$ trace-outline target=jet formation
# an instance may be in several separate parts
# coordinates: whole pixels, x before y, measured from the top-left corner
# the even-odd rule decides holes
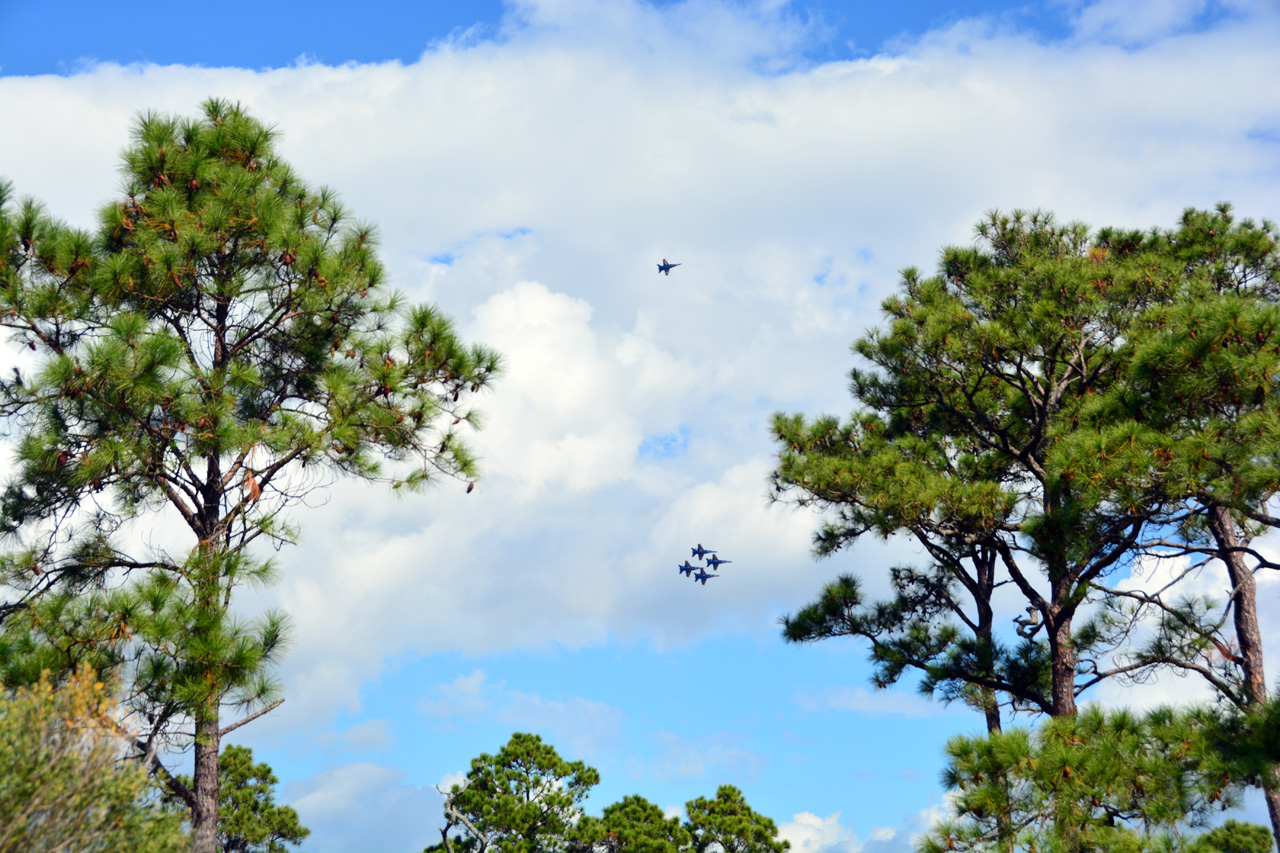
[[[720,559],[712,549],[705,549],[699,542],[696,547],[691,548],[691,557],[701,560],[705,560],[706,566],[696,566],[690,563],[689,559],[684,560],[683,564],[677,566],[678,572],[705,586],[707,581],[721,576],[717,574],[707,572],[708,567],[714,572],[718,571],[719,567],[733,561]]]

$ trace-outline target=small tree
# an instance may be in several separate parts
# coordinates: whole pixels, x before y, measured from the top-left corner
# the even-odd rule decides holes
[[[125,744],[120,738],[111,713],[112,691],[86,668],[77,672],[56,689],[46,677],[0,698],[0,853],[38,853],[69,850],[103,853],[181,853],[188,844],[176,816],[167,815],[158,807],[153,786],[144,769],[131,762],[119,763]]]
[[[1008,849],[1006,833],[1011,826],[1019,849],[1081,853],[1091,851],[1197,850],[1185,846],[1186,830],[1204,826],[1212,815],[1237,803],[1242,784],[1232,780],[1211,730],[1205,729],[1202,715],[1159,710],[1142,717],[1124,711],[1106,712],[1091,706],[1070,717],[1049,719],[1034,733],[1021,729],[980,737],[955,737],[946,745],[949,762],[942,780],[956,795],[953,806],[957,819],[932,829],[920,848],[923,853],[941,853],[948,850],[994,851]]]
[[[372,227],[352,219],[330,190],[312,191],[275,154],[275,133],[236,105],[210,99],[196,120],[149,114],[139,119],[124,159],[125,198],[104,208],[96,235],[74,231],[49,218],[33,201],[14,206],[8,185],[0,185],[0,322],[29,353],[33,366],[0,381],[0,414],[21,436],[9,481],[0,499],[0,532],[17,546],[0,560],[0,583],[7,584],[0,652],[10,683],[29,681],[44,667],[63,672],[83,658],[125,673],[124,701],[141,731],[135,746],[190,810],[195,853],[216,851],[220,739],[252,716],[227,724],[226,708],[268,708],[277,691],[271,671],[286,641],[286,619],[276,612],[250,622],[231,613],[233,594],[240,585],[269,583],[274,569],[254,548],[295,541],[284,513],[331,477],[346,475],[415,490],[439,474],[471,479],[476,468],[456,430],[477,421],[468,398],[487,384],[499,365],[492,351],[463,345],[441,313],[387,294]],[[176,553],[137,543],[147,528],[129,524],[164,509],[187,530],[190,542]],[[195,746],[192,785],[185,785],[160,764],[158,749],[184,739]]]
[[[577,833],[582,846],[603,853],[678,853],[689,848],[692,843],[690,832],[677,817],[668,818],[659,806],[638,795],[631,795],[618,802],[605,807],[600,818],[584,817],[579,823]]]
[[[222,750],[219,765],[219,814],[218,841],[220,853],[285,853],[287,845],[298,845],[310,835],[310,830],[302,826],[293,807],[276,805],[274,788],[279,781],[266,762],[254,763],[251,749],[238,745],[229,745]],[[182,777],[182,782],[189,786],[190,778]]]
[[[447,793],[444,810],[447,824],[441,829],[442,843],[450,853],[454,850],[453,831],[461,830],[469,843],[468,849],[481,853],[496,845],[504,853],[553,853],[571,848],[577,839],[576,826],[582,816],[581,803],[599,780],[598,772],[584,763],[566,761],[537,735],[516,732],[496,755],[483,754],[472,760],[466,779]]]
[[[700,797],[686,804],[687,819],[685,825],[692,838],[692,849],[697,853],[720,850],[724,853],[783,853],[790,848],[790,842],[777,838],[778,828],[773,820],[756,812],[747,804],[741,791],[732,785],[720,785],[714,799]]]

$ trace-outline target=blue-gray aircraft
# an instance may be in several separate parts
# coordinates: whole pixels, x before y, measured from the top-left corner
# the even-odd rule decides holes
[[[700,569],[697,573],[692,576],[695,581],[700,581],[705,586],[706,581],[709,579],[713,579],[719,577],[718,575],[708,574],[704,569]]]
[[[723,560],[714,555],[714,552],[709,552],[713,555],[706,559],[706,563],[714,570],[718,570],[719,566],[723,564],[731,563],[733,561]]]
[[[676,264],[669,263],[663,257],[662,263],[658,265],[658,271],[663,274],[667,275],[669,278],[670,269],[683,264],[675,263]]]
[[[704,549],[699,542],[696,548],[692,548],[692,556],[699,559],[703,559],[706,554],[715,554],[715,550]]]
[[[691,565],[687,559],[683,565],[677,567],[679,572],[688,576],[697,568]]]

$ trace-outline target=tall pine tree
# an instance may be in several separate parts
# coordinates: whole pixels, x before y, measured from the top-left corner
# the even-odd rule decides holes
[[[1222,698],[1244,712],[1268,701],[1255,573],[1280,568],[1254,541],[1280,523],[1271,501],[1280,488],[1280,323],[1280,234],[1271,222],[1237,221],[1225,203],[1213,211],[1187,210],[1177,228],[1157,237],[1160,251],[1181,265],[1174,291],[1134,320],[1119,357],[1126,369],[1112,388],[1081,412],[1088,429],[1077,431],[1055,449],[1053,467],[1076,482],[1087,500],[1097,505],[1166,508],[1165,535],[1153,550],[1168,558],[1185,557],[1182,576],[1198,571],[1205,561],[1217,559],[1226,569],[1230,592],[1223,602],[1169,600],[1163,591],[1102,589],[1110,598],[1114,622],[1126,622],[1144,612],[1153,614],[1159,626],[1149,641],[1129,653],[1135,663],[1155,663],[1202,676]],[[1280,774],[1272,770],[1266,777],[1266,798],[1276,841],[1280,845]]]
[[[1133,234],[1107,251],[1096,246],[1084,225],[1058,225],[1050,215],[991,215],[978,226],[979,247],[945,249],[939,275],[927,279],[914,269],[904,271],[902,292],[883,303],[889,325],[860,338],[853,348],[871,367],[852,371],[852,390],[858,409],[846,423],[832,417],[774,416],[774,433],[781,447],[773,496],[830,510],[833,517],[817,536],[819,553],[831,553],[865,535],[908,534],[924,547],[932,565],[893,570],[894,599],[865,607],[848,581],[827,588],[818,602],[785,621],[784,634],[795,642],[845,634],[871,638],[882,684],[896,679],[907,666],[924,671],[924,685],[950,698],[968,698],[987,710],[989,731],[1000,727],[992,708],[1001,698],[1020,708],[1062,716],[1074,713],[1079,692],[1122,671],[1105,663],[1118,638],[1076,628],[1076,617],[1092,586],[1131,559],[1147,520],[1144,514],[1102,504],[1089,504],[1048,465],[1053,446],[1079,422],[1077,411],[1091,396],[1110,387],[1119,368],[1114,357],[1132,313],[1158,296],[1162,281],[1150,275],[1146,240]],[[1013,586],[1028,606],[1014,646],[1007,645],[993,625],[992,596],[999,586]]]
[[[430,306],[408,306],[386,287],[373,228],[352,218],[331,191],[309,189],[275,153],[275,132],[233,104],[210,99],[197,119],[142,115],[123,159],[125,197],[103,209],[96,233],[77,232],[48,217],[33,201],[15,205],[7,184],[0,192],[0,322],[23,347],[28,361],[0,384],[0,412],[19,439],[14,466],[0,501],[0,530],[12,545],[0,562],[0,579],[7,587],[0,652],[9,681],[31,680],[44,667],[66,672],[81,659],[121,670],[137,746],[157,774],[189,808],[196,853],[216,850],[220,739],[245,719],[227,724],[223,710],[267,704],[278,691],[270,673],[286,639],[286,619],[276,612],[245,621],[231,609],[237,587],[270,581],[273,566],[259,552],[295,540],[285,513],[331,477],[349,476],[413,490],[438,477],[472,478],[476,467],[457,433],[459,423],[477,424],[470,397],[487,385],[499,366],[494,352],[461,343],[446,318]],[[160,746],[180,744],[185,732],[194,746],[193,782],[187,786],[159,762]],[[171,520],[186,528],[189,544],[170,550],[149,542],[148,527]]]

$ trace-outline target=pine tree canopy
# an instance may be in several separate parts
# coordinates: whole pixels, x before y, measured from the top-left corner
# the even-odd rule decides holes
[[[699,797],[686,804],[686,827],[693,840],[692,849],[698,853],[720,850],[724,853],[783,853],[790,848],[790,843],[777,837],[778,830],[775,821],[751,809],[740,790],[733,785],[720,785],[714,798]]]
[[[445,807],[446,825],[442,832],[446,846],[454,844],[448,833],[456,828],[462,830],[478,853],[495,846],[505,853],[535,853],[569,850],[577,839],[576,826],[582,815],[581,803],[599,781],[598,771],[580,761],[568,762],[537,735],[516,732],[496,755],[483,754],[472,760],[466,779],[448,793]]]
[[[690,834],[677,817],[668,818],[660,807],[639,795],[628,795],[618,802],[605,807],[600,818],[586,817],[579,823],[578,836],[590,849],[612,853],[677,853],[690,848],[692,841]]]

